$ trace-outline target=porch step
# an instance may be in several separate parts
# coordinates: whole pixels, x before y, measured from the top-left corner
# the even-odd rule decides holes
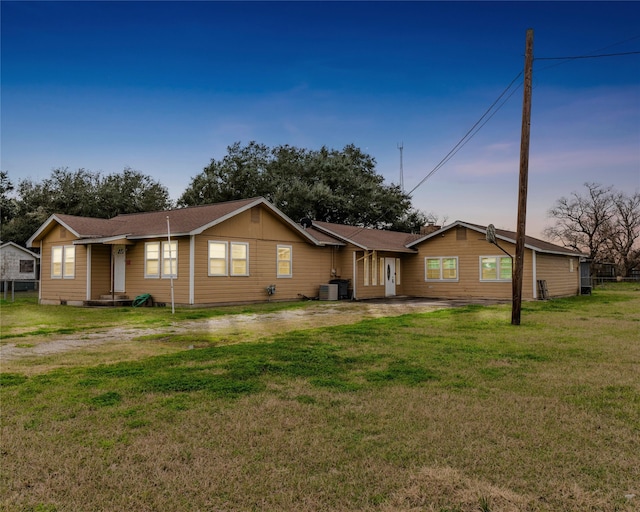
[[[102,298],[98,300],[94,300],[84,301],[83,305],[87,307],[125,307],[132,306],[133,301],[128,298],[117,298],[113,301],[110,295],[108,299]]]
[[[99,300],[102,301],[123,300],[127,300],[130,298],[125,294],[102,294],[104,295],[100,295]]]

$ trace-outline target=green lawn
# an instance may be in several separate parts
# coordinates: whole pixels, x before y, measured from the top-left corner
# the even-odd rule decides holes
[[[631,285],[597,289],[592,296],[523,304],[522,326],[511,326],[509,306],[472,307],[364,321],[354,325],[292,332],[243,344],[222,345],[207,341],[201,348],[94,366],[73,365],[72,353],[67,367],[35,375],[18,371],[0,373],[2,415],[0,481],[1,510],[14,511],[206,511],[292,510],[299,511],[636,511],[640,504],[640,289]],[[110,324],[112,312],[82,310],[85,325]],[[48,308],[22,305],[38,317],[35,331]],[[157,311],[135,312],[122,312],[152,320]],[[47,320],[50,329],[64,329],[66,320]]]

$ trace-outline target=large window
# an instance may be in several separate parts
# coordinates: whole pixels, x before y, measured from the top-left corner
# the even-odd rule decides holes
[[[482,256],[480,259],[480,281],[510,281],[512,278],[512,258],[508,256]]]
[[[209,253],[208,256],[208,276],[249,276],[249,244],[242,242],[209,241],[208,248]]]
[[[237,243],[233,242],[230,244],[231,248],[231,261],[230,272],[232,276],[245,276],[249,275],[248,245],[247,243]]]
[[[208,272],[209,276],[227,276],[227,242],[209,241],[209,267]]]
[[[376,251],[373,251],[371,259],[371,265],[372,285],[377,285],[378,269],[378,260]]]
[[[52,247],[52,258],[51,277],[56,279],[67,278],[74,278],[75,274],[75,246],[72,245],[68,246],[56,246]]]
[[[282,278],[292,277],[292,246],[278,245],[277,248],[277,277]]]
[[[425,260],[425,281],[458,281],[458,257],[427,257]]]
[[[173,277],[177,277],[178,263],[178,245],[177,241],[165,241],[161,242],[149,242],[145,244],[145,278]]]

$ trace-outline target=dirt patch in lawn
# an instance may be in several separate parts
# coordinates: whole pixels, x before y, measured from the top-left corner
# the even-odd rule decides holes
[[[348,301],[317,303],[312,307],[261,314],[237,314],[200,320],[177,322],[170,326],[159,328],[128,328],[116,327],[103,330],[87,331],[66,335],[54,335],[45,337],[24,337],[18,341],[0,346],[0,360],[4,362],[35,356],[44,356],[85,349],[106,344],[127,342],[144,337],[155,336],[160,338],[172,335],[196,332],[209,332],[221,337],[242,335],[243,340],[248,341],[264,336],[296,330],[356,323],[365,319],[394,316],[412,313],[421,313],[454,307],[460,307],[471,304],[495,304],[499,301],[479,300],[437,300],[396,298],[390,300]]]

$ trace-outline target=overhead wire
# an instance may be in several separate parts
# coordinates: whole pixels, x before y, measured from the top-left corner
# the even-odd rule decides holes
[[[476,122],[431,171],[426,174],[407,194],[409,197],[432,176],[454,157],[491,119],[506,103],[521,86],[521,82],[504,98],[505,96],[513,86],[523,75],[524,71],[520,71],[509,84]],[[640,54],[640,51],[600,54],[596,53],[633,40],[640,39],[640,35],[618,42],[595,51],[591,54],[566,57],[534,57],[534,61],[549,61],[553,60],[564,61],[544,68],[540,71],[548,69],[572,60],[580,59],[622,56]],[[380,220],[387,212],[381,215],[376,220]],[[362,227],[351,236],[366,228]]]
[[[478,120],[466,133],[441,161],[414,187],[409,191],[407,195],[411,196],[413,192],[442,167],[465,145],[469,142],[488,121],[495,115],[517,90],[517,88],[513,90],[501,104],[494,110],[494,108],[522,75],[524,71],[520,71],[516,76],[504,90],[488,108]]]

